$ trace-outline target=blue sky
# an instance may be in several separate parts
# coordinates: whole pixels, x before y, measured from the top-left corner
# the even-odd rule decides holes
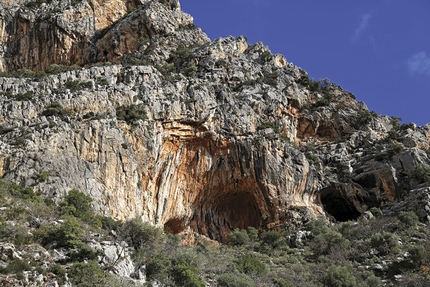
[[[245,35],[250,43],[261,41],[274,53],[281,53],[291,62],[307,71],[312,79],[320,79],[327,78],[355,95],[358,101],[364,101],[369,109],[385,115],[401,117],[404,123],[414,122],[420,126],[430,122],[430,0],[363,0],[357,1],[335,0],[181,0],[182,10],[192,15],[197,26],[206,32],[212,40],[221,37]]]

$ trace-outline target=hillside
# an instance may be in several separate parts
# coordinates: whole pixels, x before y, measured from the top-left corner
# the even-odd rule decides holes
[[[175,272],[194,274],[197,281],[191,284],[223,285],[221,275],[238,277],[257,286],[355,286],[327,284],[324,270],[349,274],[355,283],[373,287],[362,269],[372,273],[377,284],[397,284],[402,276],[415,284],[428,284],[428,225],[430,213],[430,125],[401,124],[400,118],[383,116],[370,111],[350,93],[326,79],[315,81],[302,69],[288,62],[284,55],[274,54],[261,43],[249,44],[244,36],[211,40],[193,24],[191,16],[181,11],[178,1],[70,1],[38,0],[34,1],[4,1],[0,3],[0,68],[0,172],[3,188],[1,212],[2,250],[10,252],[1,258],[2,273],[7,273],[11,261],[48,253],[50,258],[26,280],[30,282],[41,275],[45,285],[72,282],[46,273],[52,267],[73,272],[76,262],[84,260],[97,263],[95,269],[119,275],[118,281],[106,279],[113,284],[128,284],[131,277],[137,285],[153,279],[168,285],[187,286]],[[248,272],[237,263],[240,254],[258,259],[264,271]],[[295,277],[285,269],[292,264],[303,269],[302,278],[315,268],[322,273],[310,281]],[[151,248],[166,257],[157,257],[158,276],[152,279],[147,264],[155,260]],[[88,214],[80,214],[78,203],[70,199],[71,192],[92,207]],[[132,239],[131,230],[141,228],[143,234],[156,234],[154,239]],[[217,257],[232,263],[216,270],[206,268]],[[67,238],[68,227],[79,229],[73,238]],[[177,246],[177,237],[183,242],[195,248]],[[52,255],[61,248],[62,259]],[[108,252],[123,254],[123,261]],[[40,250],[25,251],[29,245]],[[363,254],[354,254],[353,249],[363,250]],[[118,261],[125,266],[116,269]],[[54,236],[58,231],[66,237]]]

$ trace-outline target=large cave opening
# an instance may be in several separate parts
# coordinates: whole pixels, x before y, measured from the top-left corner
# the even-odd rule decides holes
[[[332,216],[338,221],[342,222],[356,219],[362,214],[353,203],[340,192],[336,190],[330,190],[332,191],[321,192],[320,199],[325,211]]]
[[[260,228],[262,224],[262,214],[261,206],[255,196],[251,192],[241,191],[233,191],[231,192],[223,193],[209,202],[204,202],[199,209],[192,220],[191,225],[194,231],[205,235],[213,239],[225,242],[229,240],[230,233],[235,229],[246,229],[249,227]]]
[[[238,228],[239,229],[245,229],[251,226],[257,228],[260,226],[261,216],[260,211],[257,204],[255,199],[250,193],[244,192],[239,192],[237,193],[231,193],[221,196],[215,203],[214,209],[218,214],[218,215],[225,223],[231,230]]]

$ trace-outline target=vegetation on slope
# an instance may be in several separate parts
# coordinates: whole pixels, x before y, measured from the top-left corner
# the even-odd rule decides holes
[[[24,277],[24,273],[53,275],[60,284],[66,280],[66,273],[74,286],[133,286],[130,280],[121,280],[110,273],[111,267],[101,264],[103,250],[94,250],[88,243],[94,239],[93,234],[99,234],[99,241],[107,240],[124,241],[133,248],[132,258],[137,270],[144,270],[148,282],[159,282],[169,286],[205,286],[205,281],[212,286],[328,286],[397,286],[401,281],[402,286],[428,286],[430,279],[430,232],[426,224],[419,222],[417,215],[412,211],[403,211],[395,216],[384,216],[379,209],[373,208],[357,221],[334,224],[321,219],[312,220],[301,227],[290,227],[280,232],[275,230],[260,232],[254,228],[232,231],[230,244],[220,245],[202,239],[194,246],[181,246],[179,236],[164,234],[162,230],[136,219],[130,220],[122,223],[109,218],[96,215],[91,208],[91,198],[76,190],[71,190],[63,202],[57,205],[50,199],[43,199],[29,188],[24,188],[0,178],[0,200],[2,204],[0,214],[0,244],[7,242],[12,243],[19,249],[27,251],[29,246],[42,246],[50,253],[61,251],[67,256],[56,262],[46,262],[26,253],[19,259],[6,260],[2,257],[0,274],[15,274],[16,280],[35,280],[36,275]]]

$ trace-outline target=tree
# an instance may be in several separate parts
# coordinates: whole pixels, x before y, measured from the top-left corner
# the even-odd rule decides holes
[[[352,287],[356,286],[356,281],[354,277],[351,273],[348,267],[344,267],[330,266],[327,271],[326,275],[323,278],[323,283],[328,287]]]

